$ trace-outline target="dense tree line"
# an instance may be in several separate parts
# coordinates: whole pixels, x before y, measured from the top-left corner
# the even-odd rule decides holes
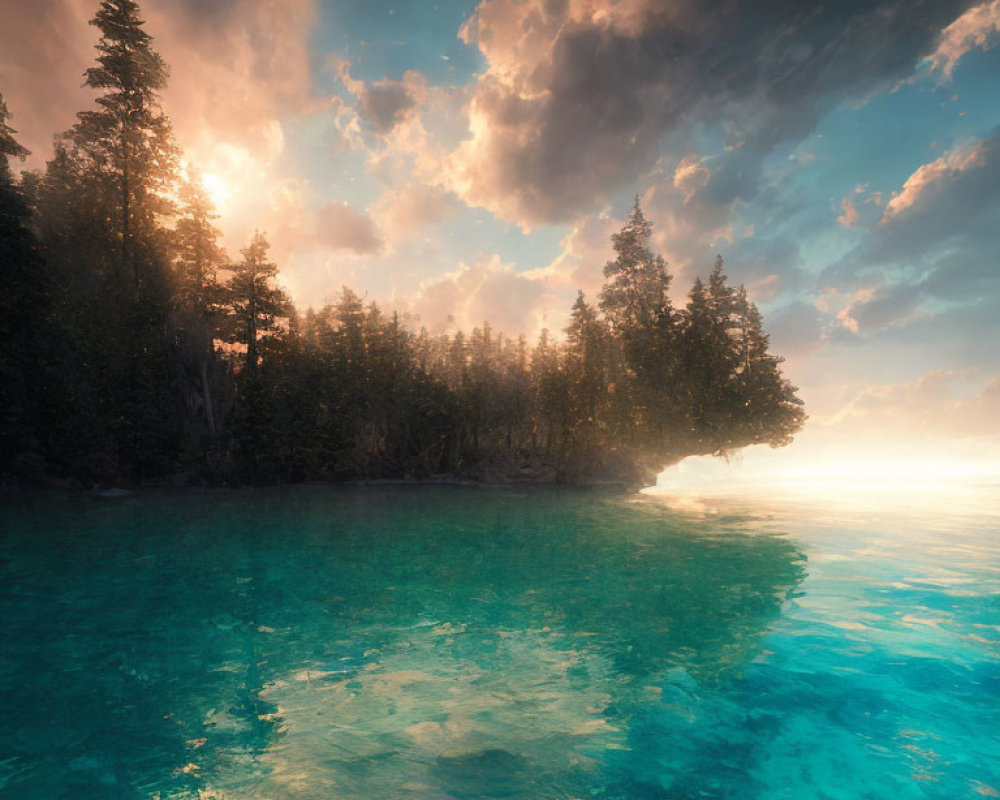
[[[753,443],[786,444],[805,420],[801,404],[769,349],[759,313],[742,288],[730,287],[720,258],[705,282],[698,278],[683,309],[671,306],[667,264],[650,249],[651,229],[638,204],[612,243],[616,256],[605,268],[606,283],[595,305],[580,292],[561,341],[544,331],[536,344],[483,327],[446,336],[414,331],[345,287],[337,304],[300,314],[278,287],[265,236],[258,233],[233,263],[220,246],[214,213],[195,175],[180,174],[177,149],[157,95],[168,77],[132,0],[103,0],[93,23],[100,30],[97,65],[86,72],[86,84],[100,92],[95,109],[81,112],[74,127],[57,138],[54,156],[43,172],[14,176],[10,159],[25,157],[0,97],[0,336],[0,442],[4,480],[25,481],[60,478],[79,485],[159,482],[180,474],[207,484],[424,477],[442,474],[498,480],[641,481],[665,464],[689,454],[724,452]]]

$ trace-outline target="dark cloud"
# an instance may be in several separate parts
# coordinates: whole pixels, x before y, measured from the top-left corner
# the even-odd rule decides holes
[[[934,268],[922,284],[922,288],[931,296],[951,302],[976,302],[992,298],[1000,302],[1000,265],[996,248],[986,251],[972,251],[968,248],[957,249],[947,253],[935,262]]]
[[[346,250],[361,254],[371,254],[380,251],[383,245],[383,239],[373,222],[366,214],[356,211],[345,203],[332,202],[321,207],[316,213],[316,231],[317,239],[322,245],[335,250]]]
[[[912,318],[923,297],[923,293],[918,286],[901,284],[878,289],[870,298],[866,298],[850,306],[849,315],[856,325],[856,332],[861,334],[907,322]]]
[[[358,110],[363,119],[369,122],[378,133],[387,133],[406,118],[409,112],[417,106],[419,101],[411,86],[404,82],[387,80],[364,85],[360,90],[358,97]]]
[[[932,51],[940,33],[969,4],[935,0],[855,0],[824,5],[783,0],[763,4],[725,0],[664,5],[642,1],[561,3],[496,0],[482,6],[466,30],[466,37],[477,42],[491,66],[480,81],[472,108],[473,138],[458,151],[455,166],[467,199],[524,224],[568,220],[603,203],[615,189],[633,184],[653,167],[666,135],[676,145],[695,125],[724,123],[732,150],[713,172],[705,197],[716,205],[755,196],[761,159],[778,144],[810,133],[821,113],[846,97],[863,98],[908,76],[920,57]]]

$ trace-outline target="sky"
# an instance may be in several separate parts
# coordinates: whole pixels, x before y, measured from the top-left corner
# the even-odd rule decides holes
[[[615,233],[638,195],[674,278],[672,294],[677,305],[720,253],[732,282],[745,284],[812,417],[806,433],[832,446],[839,441],[942,441],[978,455],[1000,443],[1000,25],[1000,1],[862,0],[490,0],[148,0],[139,3],[155,46],[172,69],[162,100],[186,159],[201,171],[218,208],[227,249],[235,259],[257,228],[267,233],[285,285],[300,308],[323,306],[346,285],[434,331],[490,324],[515,335],[562,329],[577,288],[596,298]],[[0,0],[0,88],[34,169],[52,156],[52,138],[93,102],[82,75],[94,59],[96,0]]]

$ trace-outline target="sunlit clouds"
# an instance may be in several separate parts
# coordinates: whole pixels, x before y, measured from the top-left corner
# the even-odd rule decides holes
[[[954,177],[970,169],[983,166],[985,159],[981,142],[973,141],[927,164],[923,164],[906,180],[901,191],[892,195],[888,202],[881,222],[883,224],[915,204],[928,185],[946,178]]]
[[[988,49],[995,45],[1000,31],[1000,0],[993,0],[970,8],[943,31],[938,46],[930,58],[933,69],[940,70],[946,79],[950,79],[956,65],[963,56],[974,48]]]

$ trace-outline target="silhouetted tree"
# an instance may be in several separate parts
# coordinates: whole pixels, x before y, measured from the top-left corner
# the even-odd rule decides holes
[[[226,256],[218,241],[221,235],[212,222],[217,218],[196,174],[180,186],[181,213],[174,230],[174,266],[175,270],[174,317],[176,332],[183,353],[182,366],[192,365],[197,371],[197,379],[184,381],[191,395],[199,395],[210,437],[214,443],[218,438],[217,403],[213,396],[219,393],[213,389],[213,373],[216,365],[214,341],[223,336],[223,322],[228,296],[225,288],[218,278],[218,271],[228,266]],[[191,386],[198,386],[201,391],[191,390]]]
[[[228,330],[231,341],[239,343],[245,347],[245,368],[252,372],[259,364],[259,340],[261,336],[274,331],[280,318],[288,313],[288,300],[284,293],[276,284],[277,265],[268,260],[269,245],[264,235],[258,232],[254,236],[249,246],[241,250],[242,260],[232,266],[233,273],[228,283],[228,302],[230,309]]]
[[[16,131],[8,125],[10,114],[0,94],[0,432],[0,481],[8,477],[21,480],[38,480],[45,469],[43,444],[39,437],[44,437],[47,420],[45,412],[52,407],[52,374],[48,355],[51,346],[49,324],[49,283],[34,235],[30,229],[30,211],[22,190],[15,180],[9,165],[9,158],[24,159],[30,152],[13,138]]]
[[[148,289],[143,283],[157,283],[163,276],[155,274],[158,262],[149,251],[151,241],[157,234],[156,217],[172,210],[167,197],[175,177],[177,150],[172,140],[170,125],[161,108],[157,92],[165,87],[168,75],[166,64],[151,47],[152,39],[144,30],[137,3],[132,0],[103,0],[92,23],[100,30],[97,65],[86,70],[86,85],[103,92],[97,99],[98,110],[79,112],[77,123],[64,138],[65,146],[73,148],[90,160],[94,176],[106,181],[112,198],[113,223],[120,246],[120,265],[124,276],[130,273],[137,295]]]

